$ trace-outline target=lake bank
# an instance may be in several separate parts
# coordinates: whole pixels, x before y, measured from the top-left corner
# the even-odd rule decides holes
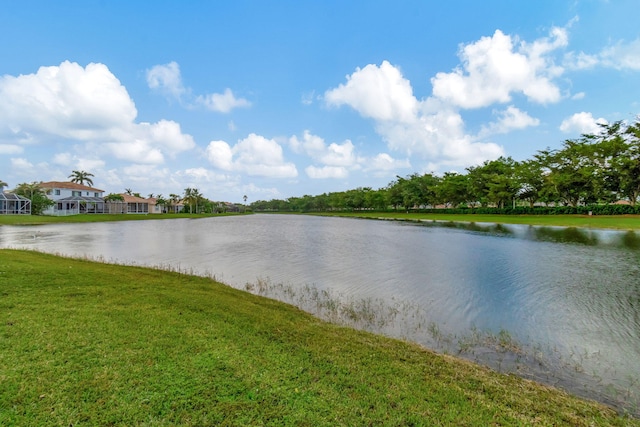
[[[291,306],[231,288],[205,278],[143,268],[110,265],[58,257],[28,251],[0,250],[0,275],[3,281],[0,316],[0,349],[3,360],[0,424],[155,424],[208,425],[212,424],[355,425],[382,423],[394,425],[490,425],[640,425],[640,421],[618,417],[613,410],[510,375],[501,375],[472,363],[433,353],[416,345],[323,322]]]
[[[417,221],[431,221],[471,222],[482,223],[511,224],[589,228],[628,230],[640,230],[640,216],[632,215],[593,216],[583,215],[496,215],[474,214],[445,214],[390,212],[360,212],[332,212],[313,213],[313,215],[349,217],[357,218]]]

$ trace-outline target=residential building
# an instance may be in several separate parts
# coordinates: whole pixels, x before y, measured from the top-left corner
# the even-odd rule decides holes
[[[0,215],[7,214],[9,215],[14,214],[31,214],[31,202],[28,198],[21,196],[15,194],[10,192],[0,191]]]
[[[48,215],[69,215],[85,213],[106,213],[107,209],[104,199],[104,190],[102,190],[81,184],[70,182],[64,182],[52,181],[40,183],[40,187],[46,192],[47,197],[54,201],[54,205],[44,211],[43,214]]]

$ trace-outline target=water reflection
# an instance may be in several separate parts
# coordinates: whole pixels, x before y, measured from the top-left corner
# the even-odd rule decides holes
[[[470,342],[464,338],[478,331],[500,342],[504,331],[523,347],[534,349],[536,355],[543,349],[556,361],[530,373],[530,377],[556,384],[559,378],[576,382],[577,371],[595,374],[599,380],[588,384],[599,392],[596,398],[618,400],[618,390],[627,390],[640,401],[640,385],[629,382],[629,378],[640,378],[640,269],[640,236],[635,232],[477,223],[380,221],[281,215],[257,215],[193,220],[142,221],[84,224],[56,224],[34,227],[0,226],[0,247],[16,247],[131,264],[172,267],[212,276],[239,288],[267,282],[282,290],[280,296],[311,310],[322,306],[313,295],[328,295],[333,307],[377,307],[381,313],[395,313],[397,324],[386,323],[382,331],[456,353]],[[498,353],[484,349],[488,341],[482,337],[467,354],[490,359]],[[360,304],[364,301],[382,301],[382,305]],[[540,359],[531,359],[531,370]]]

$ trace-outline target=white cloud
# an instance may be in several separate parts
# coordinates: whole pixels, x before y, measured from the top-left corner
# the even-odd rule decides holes
[[[345,167],[337,166],[326,166],[318,167],[311,165],[304,169],[309,177],[314,179],[341,178],[346,178],[348,175],[348,171]]]
[[[579,92],[575,94],[570,98],[573,100],[579,100],[584,99],[586,95],[585,92]]]
[[[605,124],[608,122],[603,118],[594,119],[591,113],[585,112],[581,112],[572,115],[572,116],[562,121],[560,126],[560,130],[565,133],[590,134],[600,134],[601,128],[597,123]]]
[[[539,119],[534,118],[512,105],[510,105],[504,110],[494,113],[498,116],[498,121],[490,123],[489,125],[483,127],[478,137],[483,137],[494,134],[502,134],[507,133],[513,130],[518,130],[533,126],[538,126],[540,122]]]
[[[93,152],[99,155],[110,154],[117,158],[133,162],[163,163],[165,153],[172,156],[177,153],[192,149],[195,145],[191,136],[181,132],[179,124],[165,120],[154,123],[134,123],[138,112],[126,89],[104,64],[92,63],[83,68],[79,64],[66,61],[57,66],[42,67],[34,74],[17,76],[4,76],[0,78],[0,141],[4,139],[32,144],[64,141],[85,143],[77,146],[78,152]]]
[[[619,41],[606,47],[596,54],[589,54],[582,52],[570,52],[565,55],[564,64],[567,68],[578,70],[589,69],[597,67],[614,68],[612,69],[623,70],[640,71],[640,38],[635,40],[627,43],[623,41]]]
[[[73,160],[73,155],[70,153],[58,153],[53,156],[52,161],[55,164],[63,166],[69,166],[72,164]]]
[[[12,144],[0,144],[0,155],[7,154],[19,154],[23,152],[23,147],[18,145]]]
[[[483,37],[478,41],[461,47],[459,54],[463,66],[449,73],[439,72],[431,80],[433,87],[433,95],[451,105],[463,108],[474,108],[485,107],[495,103],[510,103],[512,93],[522,93],[532,101],[539,103],[552,103],[560,100],[560,91],[552,80],[562,74],[563,69],[555,65],[549,55],[555,50],[568,44],[567,35],[565,29],[553,28],[549,37],[540,39],[528,44],[496,30],[492,37]]]
[[[26,159],[24,158],[12,158],[11,161],[12,168],[18,169],[21,170],[29,170],[33,169],[34,165]]]
[[[408,155],[420,155],[432,164],[460,166],[468,166],[489,159],[494,159],[504,154],[503,149],[495,144],[474,142],[470,135],[465,134],[463,120],[459,113],[448,104],[437,98],[429,98],[420,102],[413,96],[410,82],[402,77],[400,71],[385,60],[380,67],[369,65],[347,77],[348,83],[325,93],[325,100],[330,105],[348,105],[364,116],[374,119],[376,132],[385,140],[390,149],[400,151]],[[292,146],[300,146],[301,141],[293,141]]]
[[[236,98],[231,89],[227,88],[222,94],[215,93],[196,97],[196,103],[202,105],[212,111],[223,113],[227,113],[235,108],[248,107],[252,104],[247,100],[243,98]]]
[[[393,158],[387,153],[380,153],[366,162],[365,171],[372,171],[377,174],[393,171],[400,169],[410,168],[411,166],[410,162],[406,159],[402,160],[398,160]]]
[[[232,147],[224,141],[211,141],[206,149],[206,155],[211,164],[222,170],[243,172],[252,176],[260,176],[278,178],[287,178],[296,177],[298,173],[294,164],[284,161],[282,148],[276,141],[252,133],[246,138],[241,140]]]
[[[415,116],[418,104],[409,81],[404,79],[399,69],[392,65],[387,61],[383,61],[379,67],[374,64],[369,64],[362,69],[357,68],[355,72],[346,78],[348,82],[326,92],[324,97],[328,105],[334,106],[349,105],[365,117],[372,118],[377,121],[387,121],[402,122],[411,121]]]
[[[173,61],[163,65],[156,65],[147,71],[146,76],[148,86],[152,89],[157,90],[165,94],[180,100],[181,98],[187,91],[183,85],[179,65]]]
[[[130,125],[137,115],[136,109],[126,90],[104,64],[91,63],[84,68],[77,64],[66,61],[57,66],[41,67],[36,74],[21,75],[17,77],[9,76],[0,77],[0,138],[18,138],[22,135],[28,135],[32,138],[51,136],[82,140],[92,138],[103,134],[111,129]]]
[[[347,140],[342,143],[332,143],[327,146],[324,139],[305,130],[302,137],[293,136],[289,138],[289,144],[293,151],[305,154],[323,166],[309,166],[305,170],[310,178],[342,178],[347,177],[350,169],[359,168],[359,160],[355,153],[355,147],[351,141]]]
[[[603,50],[600,55],[603,65],[617,69],[625,69],[637,71],[640,70],[640,38],[628,43],[619,42]]]
[[[167,64],[156,65],[147,71],[146,75],[148,87],[169,97],[178,100],[186,106],[192,108],[200,106],[212,111],[223,113],[227,113],[236,108],[243,108],[251,106],[251,102],[243,98],[237,98],[229,87],[222,94],[216,93],[200,95],[193,97],[191,88],[185,87],[183,83],[179,65],[174,61]]]

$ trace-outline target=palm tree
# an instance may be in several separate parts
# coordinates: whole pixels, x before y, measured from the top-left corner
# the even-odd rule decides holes
[[[243,198],[244,203],[246,204],[248,198],[247,195],[244,195]]]
[[[166,209],[168,201],[162,194],[158,194],[156,198],[156,206],[161,206],[162,208],[162,213],[166,213]]]
[[[2,192],[4,187],[7,187],[8,185],[8,183],[2,180],[0,180],[0,192]]]
[[[174,213],[178,212],[177,211],[177,204],[179,200],[179,195],[172,193],[169,195],[169,199],[170,207],[173,207]]]
[[[184,200],[190,207],[190,213],[198,213],[198,202],[202,199],[202,195],[197,188],[193,188],[189,187],[184,190]],[[193,208],[195,204],[195,209]]]
[[[125,190],[125,194],[129,195],[133,195],[133,193],[131,189],[130,188],[126,188]]]
[[[89,177],[93,177],[95,176],[91,173],[84,171],[80,171],[74,170],[70,176],[69,174],[69,178],[71,178],[71,182],[76,183],[83,185],[86,183],[87,185],[92,186],[93,186],[93,182],[91,178]]]

